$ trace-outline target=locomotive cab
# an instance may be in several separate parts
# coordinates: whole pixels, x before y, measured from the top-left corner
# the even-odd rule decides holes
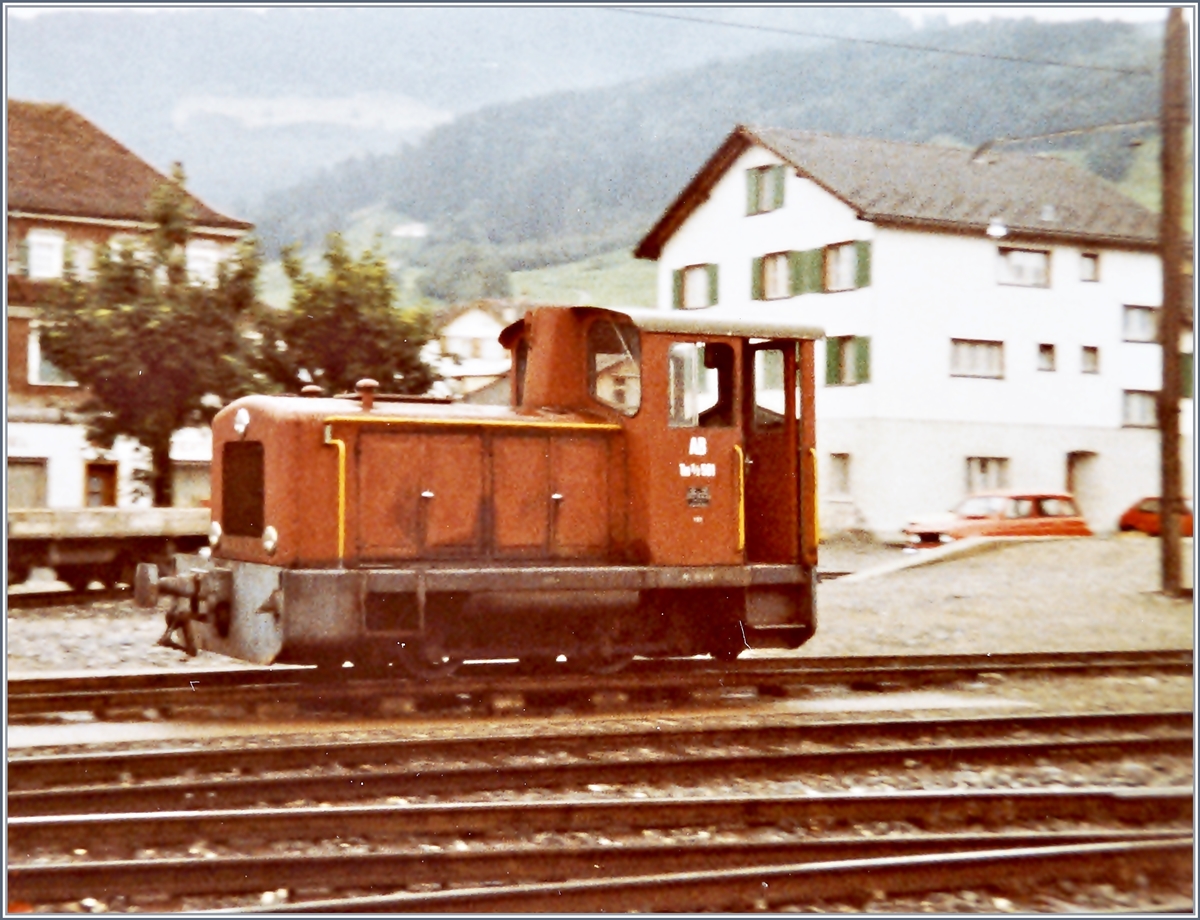
[[[190,650],[204,648],[252,661],[395,663],[423,676],[448,672],[464,658],[512,658],[545,663],[559,658],[597,670],[614,670],[634,656],[711,654],[729,660],[747,648],[797,648],[814,633],[816,544],[812,346],[821,331],[746,313],[534,308],[500,335],[513,357],[509,408],[390,398],[365,385],[355,397],[246,397],[225,408],[213,422],[213,545],[209,557],[179,556],[176,576],[157,580],[148,568],[139,573],[139,600],[153,606],[160,593],[175,595],[164,640]]]

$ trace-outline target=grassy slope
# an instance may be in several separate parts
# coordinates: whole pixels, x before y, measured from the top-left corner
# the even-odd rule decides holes
[[[538,302],[581,304],[600,306],[655,306],[657,263],[635,259],[628,251],[616,251],[568,264],[511,274],[513,296]]]

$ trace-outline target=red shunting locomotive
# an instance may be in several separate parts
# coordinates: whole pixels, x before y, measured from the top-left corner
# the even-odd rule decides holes
[[[580,307],[534,308],[500,335],[513,358],[511,407],[381,395],[370,380],[349,396],[251,396],[234,401],[214,419],[210,551],[176,557],[176,574],[161,578],[153,565],[139,566],[135,596],[144,607],[171,596],[163,642],[187,650],[205,649],[256,663],[354,663],[370,669],[395,664],[423,677],[449,673],[464,659],[557,660],[599,671],[614,671],[633,657],[709,654],[730,661],[746,648],[798,648],[815,633],[816,505],[815,487],[814,344],[821,331],[764,315]]]

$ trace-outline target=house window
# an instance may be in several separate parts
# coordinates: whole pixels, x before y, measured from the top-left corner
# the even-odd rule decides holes
[[[1095,346],[1083,346],[1081,353],[1081,372],[1094,374],[1099,373],[1099,348]]]
[[[1008,486],[1008,458],[984,457],[967,457],[966,464],[967,493],[974,493],[1003,489]]]
[[[1055,346],[1052,344],[1039,344],[1038,349],[1038,357],[1037,366],[1039,371],[1047,371],[1052,372],[1056,370],[1056,357]]]
[[[747,171],[747,214],[752,215],[771,211],[784,207],[785,168],[782,164],[751,169]]]
[[[28,257],[28,274],[30,278],[44,280],[61,278],[63,274],[65,249],[65,236],[61,232],[45,230],[31,230],[27,235]]]
[[[792,295],[788,252],[767,255],[761,260],[762,284],[763,299],[769,300],[786,298]]]
[[[1001,379],[1004,375],[1003,342],[952,339],[951,376],[979,377]]]
[[[40,345],[40,334],[36,328],[31,328],[27,339],[28,382],[33,385],[78,386],[77,382],[66,373],[43,356]]]
[[[826,338],[826,386],[859,384],[870,382],[870,337],[843,336]]]
[[[1124,309],[1123,322],[1123,337],[1125,342],[1141,342],[1152,343],[1158,341],[1158,318],[1159,310],[1155,307],[1125,305]]]
[[[211,286],[216,284],[221,253],[218,243],[207,240],[192,240],[187,243],[185,251],[186,269],[190,280],[194,283]]]
[[[88,243],[75,243],[67,248],[67,257],[73,277],[84,281],[91,280],[94,276],[95,249],[93,245]]]
[[[1152,391],[1124,391],[1123,424],[1127,427],[1157,427],[1157,393]]]
[[[1049,287],[1049,251],[1002,248],[999,251],[999,284],[1036,287]]]
[[[1080,280],[1084,282],[1099,282],[1099,254],[1093,253],[1082,253],[1080,259]]]
[[[609,320],[601,320],[592,324],[588,331],[589,390],[592,396],[599,402],[629,416],[635,415],[640,407],[640,341],[636,327],[629,323],[616,323]]]
[[[8,508],[22,508],[45,507],[47,503],[47,460],[43,458],[34,459],[10,458],[7,462],[8,481],[7,490]]]
[[[830,495],[850,495],[850,455],[843,453],[835,453],[829,455],[830,460],[829,469]]]
[[[708,307],[718,303],[718,266],[714,264],[700,264],[686,267],[675,272],[674,277],[674,304],[676,309],[692,309]]]
[[[858,262],[856,244],[851,242],[829,247],[825,250],[825,262],[824,285],[826,291],[842,291],[856,288]]]

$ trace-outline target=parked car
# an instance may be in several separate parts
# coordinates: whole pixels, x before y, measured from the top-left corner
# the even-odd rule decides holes
[[[1119,519],[1119,531],[1138,531],[1153,536],[1158,536],[1161,530],[1160,509],[1160,497],[1148,497],[1142,499],[1129,508]],[[1193,513],[1192,500],[1188,498],[1184,500],[1186,510],[1180,517],[1180,536],[1190,537],[1193,535]]]
[[[973,495],[967,498],[948,514],[912,522],[903,530],[912,546],[930,547],[973,536],[1091,536],[1092,532],[1079,512],[1072,496],[1064,493],[991,492]]]

